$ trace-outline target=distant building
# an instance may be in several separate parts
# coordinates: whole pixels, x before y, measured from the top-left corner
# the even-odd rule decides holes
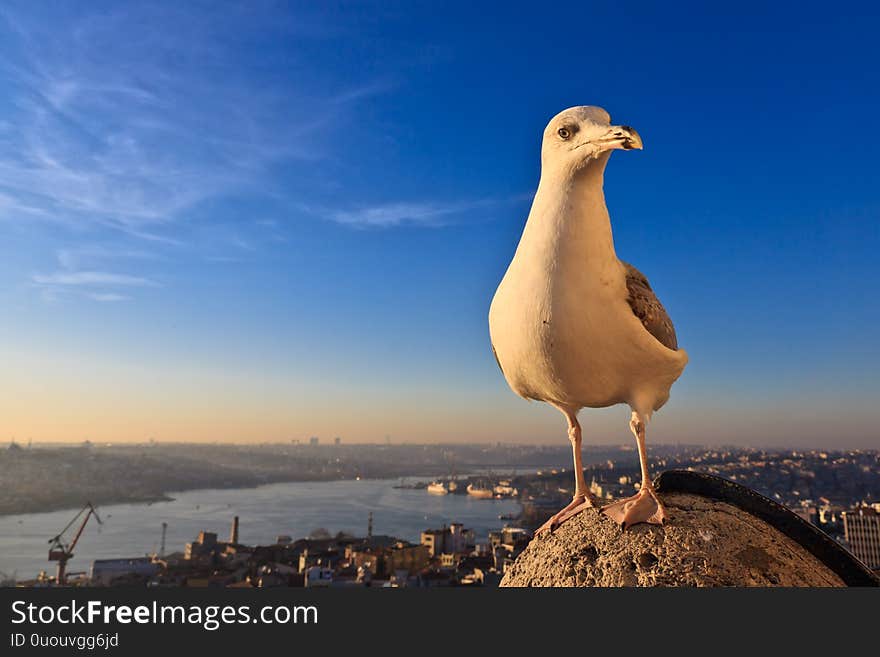
[[[218,541],[217,532],[200,531],[196,540],[185,545],[184,559],[195,560],[217,556],[222,554],[233,555],[242,555],[251,549],[238,544],[239,538],[239,519],[236,515],[231,522],[229,541],[225,542]]]
[[[527,545],[531,539],[531,533],[522,528],[506,526],[502,529],[497,531],[493,531],[489,533],[490,546],[493,548],[501,546],[513,551],[515,547]]]
[[[870,568],[875,569],[880,568],[880,513],[872,507],[861,507],[855,510],[843,512],[844,531],[845,539],[854,555]]]
[[[433,557],[442,552],[443,543],[447,530],[445,529],[426,530],[421,533],[420,543],[428,548],[429,552],[429,556]]]
[[[311,566],[305,572],[304,586],[312,588],[319,587],[328,587],[332,585],[333,581],[333,572],[331,568],[316,566]]]
[[[216,532],[209,532],[202,530],[199,534],[196,540],[185,545],[185,559],[190,560],[205,556],[208,556],[216,552],[218,545]]]
[[[336,436],[334,440],[334,444],[337,446],[341,445],[341,437]]]
[[[90,572],[90,581],[92,585],[101,586],[110,586],[115,580],[126,579],[147,579],[157,574],[162,566],[148,557],[141,558],[93,560]]]
[[[445,553],[453,554],[466,552],[473,549],[474,543],[474,536],[472,530],[465,529],[461,523],[451,523],[448,528],[444,526],[440,529],[429,529],[421,533],[420,543],[428,547],[430,556],[433,558]]]
[[[309,445],[312,446],[318,446],[319,444],[319,438],[315,436],[309,438]]]
[[[314,566],[319,566],[333,570],[339,562],[342,556],[338,548],[333,546],[330,541],[321,541],[317,546],[311,547],[307,547],[300,552],[298,563],[298,571],[305,573],[310,568]]]
[[[494,568],[500,572],[504,571],[526,547],[531,539],[531,533],[521,528],[513,527],[505,527],[501,530],[489,532],[489,549]]]
[[[791,508],[792,512],[811,524],[818,525],[819,522],[818,509],[814,506],[805,505],[797,508]]]
[[[391,573],[403,571],[413,574],[425,568],[428,564],[430,556],[428,547],[424,545],[409,545],[401,542],[399,545],[391,549],[388,556],[386,570]]]
[[[362,569],[367,570],[373,575],[383,577],[389,577],[398,572],[412,575],[417,573],[428,565],[431,559],[428,547],[424,545],[414,545],[390,536],[371,536],[364,539],[358,539],[346,546],[344,555],[345,561],[358,570]]]

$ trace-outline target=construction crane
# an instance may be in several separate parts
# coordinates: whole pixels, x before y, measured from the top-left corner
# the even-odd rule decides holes
[[[89,519],[93,514],[98,524],[103,524],[95,508],[90,501],[84,506],[59,534],[49,540],[49,561],[58,561],[56,580],[56,585],[63,586],[66,582],[66,562],[74,556],[73,551]],[[66,531],[84,514],[86,514],[70,544],[63,543],[63,537]]]

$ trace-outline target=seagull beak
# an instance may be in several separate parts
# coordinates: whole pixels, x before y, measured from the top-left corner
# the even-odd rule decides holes
[[[626,150],[639,149],[643,149],[643,143],[641,138],[637,131],[633,128],[628,126],[613,126],[609,136],[609,141],[612,148],[617,148]]]

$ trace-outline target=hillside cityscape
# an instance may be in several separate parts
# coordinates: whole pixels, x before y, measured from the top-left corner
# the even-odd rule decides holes
[[[497,585],[509,565],[527,545],[535,529],[571,498],[573,479],[565,446],[481,445],[346,445],[337,439],[328,445],[314,439],[301,443],[250,445],[159,444],[58,446],[11,444],[0,453],[0,516],[71,508],[71,527],[57,537],[62,556],[79,524],[100,513],[101,505],[169,500],[173,492],[195,489],[245,489],[277,482],[400,479],[388,487],[408,489],[423,495],[458,495],[516,501],[520,510],[497,518],[496,527],[483,536],[458,521],[424,527],[417,541],[373,532],[372,512],[363,535],[315,527],[305,536],[289,536],[281,526],[272,544],[252,545],[240,540],[239,522],[245,527],[249,518],[230,515],[228,539],[222,527],[207,527],[185,545],[165,545],[164,526],[161,546],[151,554],[92,560],[87,571],[52,573],[49,561],[45,572],[5,580],[18,586],[142,584],[152,586],[426,586]],[[651,458],[653,471],[684,469],[713,474],[735,481],[779,502],[851,550],[871,568],[880,569],[877,538],[880,532],[880,451],[775,450],[652,445]],[[640,479],[636,451],[628,446],[602,446],[585,449],[585,477],[596,495],[607,500],[633,494]],[[78,568],[90,563],[81,555]]]

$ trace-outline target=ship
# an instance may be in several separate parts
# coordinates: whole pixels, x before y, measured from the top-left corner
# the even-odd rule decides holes
[[[445,495],[449,493],[449,490],[446,485],[442,481],[436,480],[427,485],[427,492],[431,494],[438,495]]]
[[[510,485],[510,483],[502,481],[494,487],[494,492],[496,496],[501,497],[516,497],[518,494],[518,489]]]
[[[494,497],[494,491],[490,488],[486,488],[481,485],[468,484],[467,489],[467,493],[470,495],[479,499],[490,499]]]

